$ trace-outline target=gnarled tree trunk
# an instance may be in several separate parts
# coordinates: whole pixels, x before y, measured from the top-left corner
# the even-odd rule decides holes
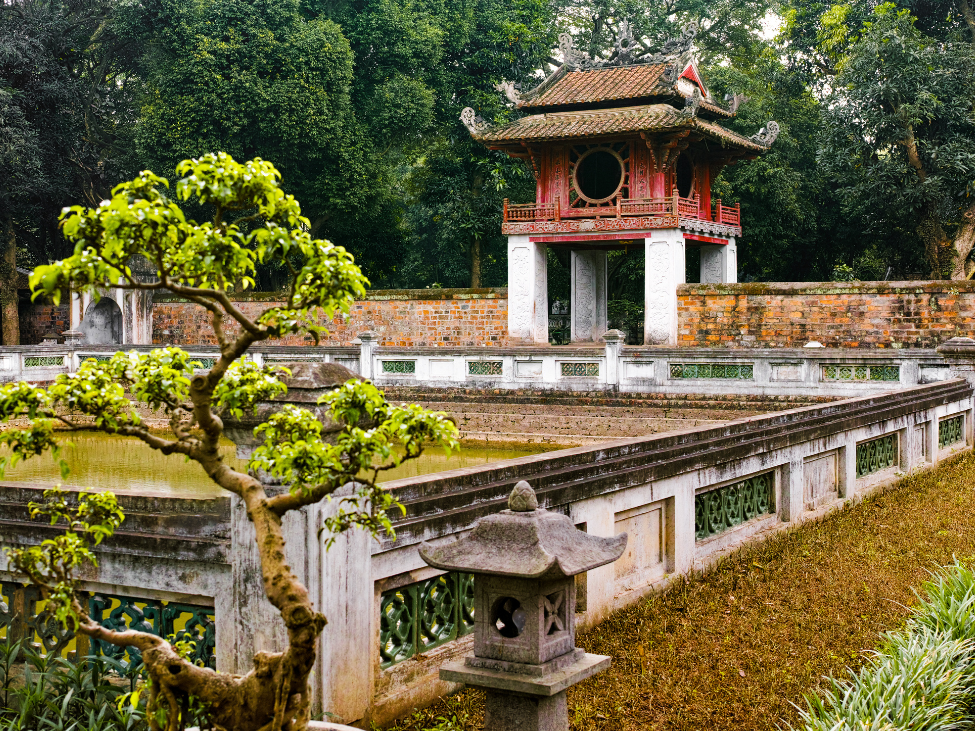
[[[975,245],[975,203],[964,212],[961,225],[954,240],[955,264],[952,274],[952,279],[970,279],[975,272],[975,265],[967,260]]]
[[[16,254],[16,245],[17,241],[12,219],[8,217],[5,223],[3,235],[3,256],[0,262],[0,317],[2,317],[2,337],[3,345],[19,345],[19,317],[17,283]]]

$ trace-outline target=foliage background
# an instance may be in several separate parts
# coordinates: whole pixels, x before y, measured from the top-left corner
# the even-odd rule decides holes
[[[33,266],[67,254],[54,222],[63,205],[97,201],[140,168],[171,176],[177,160],[216,150],[272,160],[283,172],[285,188],[302,200],[316,235],[328,237],[352,251],[375,287],[504,286],[507,272],[499,212],[502,199],[532,200],[534,183],[525,165],[475,144],[457,118],[461,108],[472,105],[483,117],[503,122],[514,113],[493,86],[504,78],[530,88],[554,67],[558,32],[570,31],[582,48],[606,48],[620,19],[629,19],[652,46],[698,22],[697,53],[714,96],[743,92],[748,98],[731,126],[748,135],[775,118],[783,131],[768,155],[726,169],[715,185],[715,196],[742,205],[745,226],[739,244],[740,278],[745,281],[811,281],[831,279],[838,267],[860,279],[898,279],[930,276],[918,228],[925,213],[933,211],[949,237],[958,227],[975,178],[974,84],[970,82],[975,21],[966,0],[901,0],[880,6],[873,0],[840,3],[755,0],[273,0],[9,0],[0,6],[0,222],[14,232],[20,265]],[[936,168],[921,184],[905,170],[890,106],[918,111],[918,137]],[[640,305],[641,254],[615,254],[610,286],[614,299]],[[900,47],[898,74],[911,82],[895,89],[876,83],[872,71],[893,58],[887,50]],[[568,286],[561,259],[553,255],[552,300]],[[259,289],[280,287],[283,272],[267,267],[258,272]],[[883,17],[902,19],[879,41],[874,29]]]

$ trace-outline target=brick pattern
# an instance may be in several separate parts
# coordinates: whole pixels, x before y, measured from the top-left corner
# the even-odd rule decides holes
[[[62,299],[62,304],[58,305],[37,302],[31,303],[21,301],[19,309],[20,344],[25,345],[39,344],[48,333],[55,333],[59,336],[70,327],[70,310],[68,302]]]
[[[975,282],[961,281],[935,282],[867,282],[839,283],[682,285],[678,291],[678,341],[681,346],[774,347],[800,347],[811,341],[817,341],[828,347],[859,348],[933,348],[954,336],[972,336],[975,329]]]
[[[318,321],[329,329],[329,334],[322,339],[322,345],[350,345],[358,334],[369,329],[379,333],[379,344],[383,346],[426,347],[442,345],[459,346],[501,346],[507,344],[507,291],[503,289],[490,290],[405,290],[372,292],[367,300],[357,301],[347,316],[337,316],[331,322]],[[153,344],[215,345],[206,310],[195,304],[170,298],[157,300],[153,307]],[[238,306],[248,317],[255,317],[276,302],[267,296],[237,301]],[[273,341],[273,345],[301,345],[312,341],[310,336],[301,335]]]

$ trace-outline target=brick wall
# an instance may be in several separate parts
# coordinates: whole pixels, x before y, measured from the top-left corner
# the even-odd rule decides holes
[[[321,344],[334,345],[349,345],[358,334],[366,330],[379,332],[379,344],[386,346],[433,346],[437,345],[490,346],[505,345],[507,341],[507,289],[424,289],[420,290],[378,290],[371,292],[366,300],[355,302],[348,316],[339,316],[330,322],[321,322],[330,331]],[[199,344],[215,344],[206,311],[197,305],[171,297],[156,297],[153,306],[153,343],[186,345]],[[247,315],[253,317],[281,300],[276,294],[256,294],[237,300],[237,306]],[[272,343],[279,345],[300,345],[312,338],[304,336],[290,336]]]
[[[25,345],[39,344],[48,333],[55,333],[59,336],[70,327],[70,311],[67,298],[62,298],[61,304],[57,305],[41,302],[30,302],[29,298],[21,298],[19,302],[18,315],[20,334],[20,344]]]
[[[972,336],[975,329],[975,281],[935,282],[766,283],[702,285],[696,284],[682,285],[678,291],[678,343],[685,346],[770,347],[800,347],[811,341],[817,341],[828,347],[882,347],[932,348],[955,336]]]

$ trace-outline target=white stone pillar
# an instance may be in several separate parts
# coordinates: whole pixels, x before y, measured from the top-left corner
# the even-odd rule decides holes
[[[531,242],[528,235],[513,235],[508,237],[508,334],[511,341],[516,342],[548,344],[547,251],[546,245]]]
[[[724,283],[737,283],[736,256],[736,247],[732,238],[728,245],[709,245],[700,247],[700,280],[701,284]]]
[[[606,384],[618,386],[621,377],[620,368],[620,359],[622,348],[625,343],[625,335],[621,330],[610,330],[603,334],[602,338],[605,343],[606,371]]]
[[[373,359],[374,353],[379,337],[379,333],[372,331],[367,331],[360,333],[356,336],[360,339],[360,349],[358,373],[362,379],[371,379],[375,377],[373,370]]]
[[[84,304],[81,293],[73,291],[70,294],[70,325],[69,330],[74,331],[78,330],[84,315]]]
[[[725,268],[725,283],[738,283],[737,272],[737,251],[736,240],[730,237],[728,245],[725,248],[724,264]]]
[[[571,292],[571,338],[572,342],[585,341],[596,341],[607,329],[607,256],[605,251],[578,251],[574,250],[570,252]]]
[[[685,246],[682,232],[678,229],[660,229],[652,232],[650,238],[645,239],[646,252],[645,267],[645,344],[677,345],[677,286],[685,281]]]

